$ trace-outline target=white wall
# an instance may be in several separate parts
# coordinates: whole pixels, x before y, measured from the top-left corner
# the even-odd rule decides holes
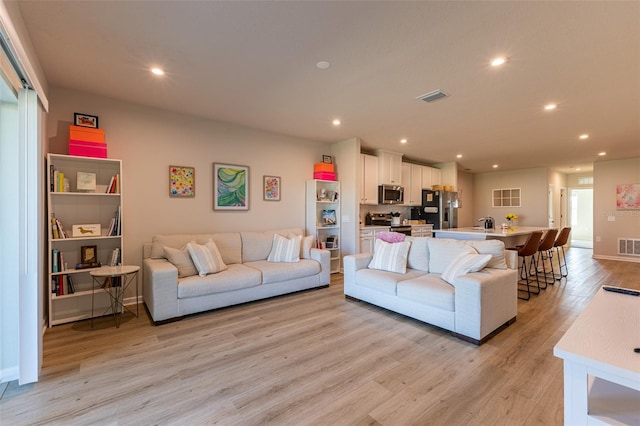
[[[479,173],[474,175],[474,193],[473,202],[475,215],[479,217],[492,216],[498,225],[506,220],[504,216],[509,213],[514,213],[518,215],[517,225],[524,226],[547,226],[548,222],[547,216],[548,194],[548,174],[546,168],[534,168],[512,171]],[[521,188],[521,207],[508,207],[492,208],[492,189]]]
[[[49,146],[51,152],[67,154],[68,128],[75,111],[99,116],[100,127],[105,130],[109,158],[123,159],[123,199],[124,263],[141,265],[143,243],[150,241],[154,234],[213,232],[249,230],[263,230],[285,227],[305,227],[305,181],[313,178],[313,164],[321,161],[322,155],[331,152],[329,144],[297,139],[196,117],[183,115],[59,88],[52,88],[50,93],[51,109],[48,119]],[[250,180],[249,211],[213,211],[212,170],[214,162],[245,165],[250,167]],[[170,165],[191,166],[196,170],[196,197],[191,199],[169,198],[168,193],[168,169]],[[263,201],[262,188],[263,175],[281,176],[282,190],[281,202]]]
[[[617,254],[617,238],[640,238],[640,210],[616,210],[616,185],[621,184],[640,184],[640,157],[623,160],[603,161],[594,163],[594,234],[595,238],[593,255],[597,258],[615,258],[633,261],[640,261],[640,258]],[[599,236],[601,241],[597,241]]]
[[[483,215],[476,215],[474,211],[474,175],[470,173],[462,171],[458,171],[457,174],[457,186],[456,186],[460,203],[460,207],[458,210],[458,227],[462,227],[477,226],[477,219]]]
[[[359,249],[359,224],[360,220],[359,211],[359,200],[361,199],[359,183],[359,177],[361,172],[360,153],[360,139],[354,138],[333,145],[331,153],[336,157],[336,165],[337,177],[341,184],[341,211],[342,215],[341,222],[341,256],[358,253]]]

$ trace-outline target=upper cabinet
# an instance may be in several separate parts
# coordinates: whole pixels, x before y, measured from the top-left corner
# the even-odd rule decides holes
[[[378,157],[366,154],[361,154],[361,197],[360,204],[378,204]]]
[[[434,168],[430,168],[431,170],[431,186],[436,185],[442,185],[442,173],[440,169]]]
[[[404,154],[383,150],[377,150],[376,152],[378,157],[379,184],[402,185],[402,155]]]
[[[423,179],[423,174],[425,167],[420,165],[407,163],[402,162],[402,183],[405,189],[404,198],[404,205],[413,206],[417,206],[421,205],[421,192],[423,187],[422,183]],[[429,174],[427,169],[426,174]]]

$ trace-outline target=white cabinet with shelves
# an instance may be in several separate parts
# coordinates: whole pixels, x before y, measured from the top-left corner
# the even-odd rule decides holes
[[[402,154],[384,150],[377,150],[376,152],[378,157],[379,167],[379,184],[402,185]]]
[[[389,231],[389,227],[382,227],[368,226],[360,229],[360,253],[373,253],[375,248],[375,244],[376,236],[379,232],[385,232]]]
[[[340,207],[340,183],[336,181],[316,180],[309,180],[306,184],[306,231],[308,235],[315,235],[318,246],[330,251],[330,273],[336,273],[340,272],[341,265],[340,234],[340,220],[341,216]]]
[[[361,197],[360,204],[374,205],[378,205],[378,157],[366,154],[361,154]]]
[[[426,225],[412,225],[411,228],[411,236],[414,237],[432,237],[432,231],[433,225],[429,224],[429,225],[424,224]]]
[[[83,253],[103,265],[109,265],[114,250],[118,249],[122,259],[122,181],[121,160],[48,154],[47,158],[49,167],[48,180],[48,261],[49,326],[91,318],[93,297],[94,311],[100,314],[109,313],[110,299],[106,292],[96,292],[94,298],[93,289],[94,283],[89,273],[94,268],[86,267],[76,268],[83,260]],[[91,181],[82,183],[90,186],[94,185],[96,190],[78,190],[78,172],[81,179],[89,176]],[[100,233],[92,234],[87,231],[88,227],[79,225],[100,225]],[[87,236],[73,237],[73,225],[78,227],[80,234]],[[114,230],[110,229],[111,221],[117,217],[118,225]],[[59,229],[58,224],[62,224],[65,233]],[[112,178],[116,181],[111,188]],[[64,174],[64,180],[60,178],[60,174]]]

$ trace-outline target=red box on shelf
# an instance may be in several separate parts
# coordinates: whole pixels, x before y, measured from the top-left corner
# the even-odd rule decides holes
[[[69,143],[69,155],[76,156],[81,156],[99,158],[107,158],[107,143],[92,142],[88,141],[70,140]]]
[[[314,172],[314,179],[333,181],[337,180],[336,179],[336,176],[334,172]]]

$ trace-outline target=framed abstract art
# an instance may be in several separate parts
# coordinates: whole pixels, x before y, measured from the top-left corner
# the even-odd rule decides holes
[[[195,197],[195,167],[175,166],[169,166],[169,197]]]
[[[215,163],[213,165],[213,188],[214,210],[249,210],[249,167],[245,166]]]

